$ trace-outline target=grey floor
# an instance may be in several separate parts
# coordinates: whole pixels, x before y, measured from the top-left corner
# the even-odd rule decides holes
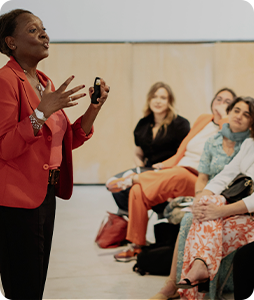
[[[109,249],[101,249],[93,242],[102,220],[106,215],[106,211],[117,212],[117,207],[110,193],[106,190],[104,186],[75,186],[72,198],[68,201],[57,200],[57,210],[55,228],[50,262],[47,280],[44,295],[44,299],[148,299],[157,292],[167,278],[163,276],[140,276],[131,270],[135,262],[124,263],[116,262],[112,256],[125,247]],[[153,225],[158,219],[154,213],[149,222],[147,236],[147,241],[154,242]],[[233,299],[232,295],[226,295],[226,299]]]

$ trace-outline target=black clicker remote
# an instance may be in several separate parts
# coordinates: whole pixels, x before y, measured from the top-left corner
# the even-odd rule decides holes
[[[100,103],[96,100],[101,97],[100,82],[100,78],[98,77],[96,77],[94,83],[94,93],[92,95],[91,99],[91,103],[96,104]]]

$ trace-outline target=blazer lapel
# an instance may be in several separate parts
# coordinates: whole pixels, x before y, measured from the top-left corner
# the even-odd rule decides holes
[[[39,105],[40,101],[38,97],[27,79],[25,74],[23,70],[13,57],[11,57],[9,62],[8,63],[9,66],[12,70],[19,78],[23,87],[24,92],[26,96],[28,102],[32,110],[33,110]]]
[[[24,94],[26,95],[27,101],[33,112],[36,109],[40,103],[40,100],[31,85],[27,79],[25,74],[23,70],[13,57],[10,57],[10,61],[8,63],[9,66],[13,71],[19,78],[21,82],[21,84],[23,88]],[[43,72],[37,70],[37,74],[39,79],[41,83],[44,87],[45,88],[47,84],[47,81],[50,80]],[[50,117],[45,123],[49,128],[52,132],[53,119],[52,121]],[[52,91],[54,91],[55,90],[53,84],[52,85]]]

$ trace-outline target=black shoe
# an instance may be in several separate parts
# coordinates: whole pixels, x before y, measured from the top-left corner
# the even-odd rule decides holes
[[[209,288],[210,278],[206,278],[206,279],[199,281],[194,282],[196,283],[191,283],[189,279],[187,278],[186,278],[182,280],[186,281],[186,284],[182,283],[180,283],[176,284],[177,289],[181,288],[182,289],[190,289],[195,287],[198,286],[198,292],[202,293],[206,293],[209,292]]]

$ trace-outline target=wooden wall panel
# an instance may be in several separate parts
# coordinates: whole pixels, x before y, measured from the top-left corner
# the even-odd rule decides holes
[[[137,121],[141,115],[141,112],[145,102],[145,97],[151,85],[158,81],[162,81],[168,83],[171,87],[175,95],[177,112],[188,119],[192,124],[201,113],[210,112],[210,104],[213,94],[213,45],[193,44],[137,44],[133,46],[133,97],[135,113],[135,121]]]
[[[137,122],[141,117],[147,93],[151,85],[158,81],[164,81],[170,85],[176,97],[176,105],[178,113],[188,119],[192,124],[201,113],[209,113],[211,100],[215,92],[222,87],[227,86],[231,87],[240,95],[254,96],[254,43],[217,43],[215,44],[51,44],[49,57],[40,63],[39,68],[47,74],[53,81],[56,88],[70,76],[75,74],[75,78],[70,87],[84,83],[86,86],[85,91],[88,95],[88,88],[93,85],[94,77],[99,76],[104,77],[111,87],[110,94],[95,123],[95,133],[92,139],[84,144],[81,148],[74,150],[74,183],[104,183],[110,177],[118,172],[134,166],[133,161],[133,150],[134,146],[133,131]],[[90,102],[89,96],[82,99],[77,107],[66,110],[71,121],[73,121],[86,110]],[[0,66],[4,65],[8,60],[4,55],[0,55]]]
[[[254,97],[254,43],[216,43],[215,46],[215,71],[214,69],[215,77],[214,84],[215,90],[225,85],[234,89],[238,96],[250,96]]]

